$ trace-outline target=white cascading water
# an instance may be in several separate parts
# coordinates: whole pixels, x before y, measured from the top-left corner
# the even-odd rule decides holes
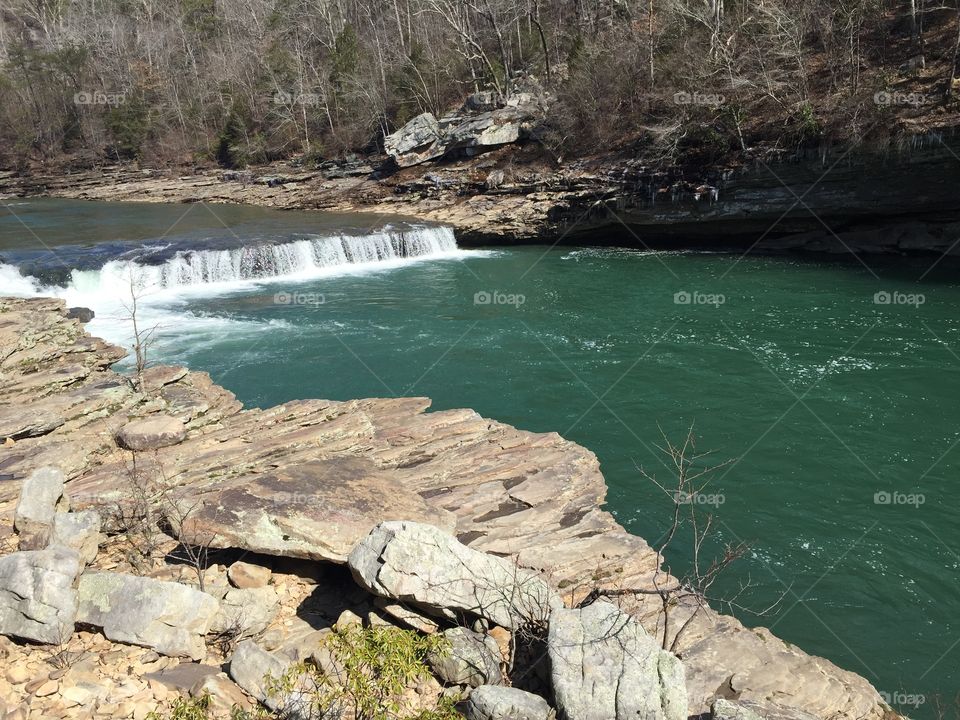
[[[144,264],[128,260],[111,260],[96,270],[72,270],[70,280],[65,287],[45,285],[35,278],[22,275],[17,267],[0,263],[0,295],[62,297],[69,306],[81,306],[93,309],[97,318],[87,329],[111,341],[126,344],[129,302],[134,294],[146,322],[171,323],[169,307],[190,296],[216,295],[267,283],[300,282],[341,274],[382,270],[418,261],[466,255],[465,251],[458,250],[453,229],[442,226],[423,226],[398,229],[388,227],[370,234],[321,236],[273,245],[261,244],[234,248],[181,251],[160,264]],[[176,313],[177,329],[195,322],[204,324],[207,319]]]

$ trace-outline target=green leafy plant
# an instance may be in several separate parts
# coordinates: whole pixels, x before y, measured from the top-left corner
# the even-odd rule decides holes
[[[294,665],[278,679],[267,678],[268,693],[279,700],[283,709],[295,709],[298,714],[316,718],[337,717],[349,708],[356,720],[449,720],[460,717],[453,708],[456,699],[446,698],[433,710],[410,714],[405,711],[402,696],[405,690],[418,680],[428,675],[425,659],[429,653],[442,652],[448,648],[446,640],[438,636],[424,636],[415,632],[390,626],[365,627],[354,625],[338,629],[326,638],[323,648],[329,653],[330,660],[324,668],[306,663]]]
[[[147,720],[207,720],[211,701],[209,693],[205,693],[198,697],[180,697],[176,699],[168,714],[162,715],[155,711],[152,711],[146,715]]]

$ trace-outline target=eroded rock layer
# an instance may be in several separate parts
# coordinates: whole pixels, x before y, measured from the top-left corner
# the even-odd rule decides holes
[[[1,299],[0,304],[0,519],[10,526],[21,483],[35,469],[51,464],[62,469],[67,479],[65,492],[73,509],[98,508],[105,511],[130,500],[132,483],[145,474],[161,480],[161,491],[183,509],[182,531],[208,544],[341,563],[351,547],[381,520],[416,520],[451,529],[469,548],[516,558],[522,566],[540,572],[571,606],[595,588],[650,588],[660,558],[642,539],[629,534],[602,508],[606,487],[594,454],[554,433],[532,434],[482,417],[470,410],[426,412],[431,402],[424,398],[368,399],[347,401],[301,400],[262,410],[244,410],[231,393],[213,383],[207,374],[168,367],[148,369],[140,387],[110,368],[125,352],[87,334],[60,301]],[[795,707],[823,718],[882,717],[881,698],[865,679],[785,643],[764,629],[747,629],[734,618],[703,611],[685,630],[677,650],[686,668],[690,713],[703,712],[717,696]],[[159,419],[182,422],[184,439],[137,453],[120,447],[116,438],[132,421]],[[657,635],[660,616],[653,596],[639,595],[622,604],[652,634]],[[678,607],[670,623],[679,628],[691,610]]]

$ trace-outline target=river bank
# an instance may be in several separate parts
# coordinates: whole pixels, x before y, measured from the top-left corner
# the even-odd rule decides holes
[[[594,588],[648,587],[659,563],[655,554],[641,539],[627,534],[599,505],[607,491],[594,454],[557,436],[522,432],[464,410],[424,413],[430,402],[424,399],[295,402],[264,410],[243,410],[230,394],[210,382],[208,375],[181,368],[151,368],[142,393],[109,368],[124,352],[88,336],[79,322],[66,316],[61,302],[46,300],[4,300],[2,307],[5,384],[3,392],[4,482],[0,488],[7,544],[17,543],[9,524],[22,480],[43,465],[61,466],[73,510],[109,507],[128,494],[129,453],[116,445],[117,433],[136,419],[174,418],[181,428],[174,443],[160,444],[148,462],[169,481],[169,490],[217,511],[200,518],[196,531],[216,535],[224,545],[271,556],[301,557],[335,569],[353,543],[372,525],[387,518],[381,502],[389,496],[397,514],[450,527],[469,548],[511,557],[544,577],[571,606]],[[761,629],[747,630],[736,620],[709,611],[699,613],[682,635],[677,651],[686,669],[690,713],[704,712],[718,695],[758,703],[770,717],[783,717],[785,706],[821,717],[880,717],[886,712],[878,694],[861,678],[783,642]],[[32,677],[3,687],[6,698],[42,706],[62,700],[60,677],[37,684]],[[135,571],[122,549],[122,536],[112,535],[91,567],[112,572]],[[652,597],[632,594],[623,606],[654,635],[661,620]],[[6,645],[13,664],[34,667],[45,650],[33,645]],[[161,561],[145,573],[168,579],[177,567]],[[283,538],[258,530],[261,516],[283,529]],[[355,478],[347,488],[324,479],[346,474]],[[215,666],[217,655],[207,649],[200,663]],[[326,501],[303,504],[298,497],[315,497],[319,491]],[[691,609],[676,608],[676,628]],[[410,497],[411,507],[395,507],[399,497]],[[288,615],[298,616],[299,596]],[[104,643],[96,633],[83,641]]]
[[[628,157],[601,157],[564,163],[537,144],[506,144],[477,156],[434,161],[399,169],[383,155],[305,168],[298,162],[275,163],[240,172],[211,169],[153,169],[127,165],[64,173],[0,173],[0,197],[48,196],[80,199],[167,202],[241,203],[287,209],[316,209],[411,216],[452,225],[463,247],[516,243],[620,245],[624,247],[730,249],[763,253],[792,251],[831,255],[870,254],[955,254],[960,222],[953,191],[960,164],[960,136],[950,127],[867,147],[834,146],[786,154],[758,150],[735,166],[706,164],[695,170],[676,168],[656,171]]]

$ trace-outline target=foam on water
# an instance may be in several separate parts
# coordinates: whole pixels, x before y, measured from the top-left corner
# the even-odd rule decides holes
[[[52,296],[64,299],[68,305],[92,308],[97,315],[88,328],[91,332],[119,344],[129,344],[131,300],[136,298],[138,320],[143,327],[175,326],[178,332],[223,332],[223,324],[249,325],[251,329],[268,329],[269,324],[240,321],[194,315],[182,308],[188,299],[247,291],[265,284],[284,282],[302,282],[351,273],[379,272],[421,261],[463,257],[477,253],[458,250],[453,230],[442,226],[387,228],[364,235],[341,234],[311,237],[286,243],[246,245],[234,248],[179,251],[162,263],[152,264],[126,259],[115,259],[94,270],[72,270],[65,286],[48,285],[33,277],[23,275],[17,266],[0,263],[0,294],[25,297]]]

